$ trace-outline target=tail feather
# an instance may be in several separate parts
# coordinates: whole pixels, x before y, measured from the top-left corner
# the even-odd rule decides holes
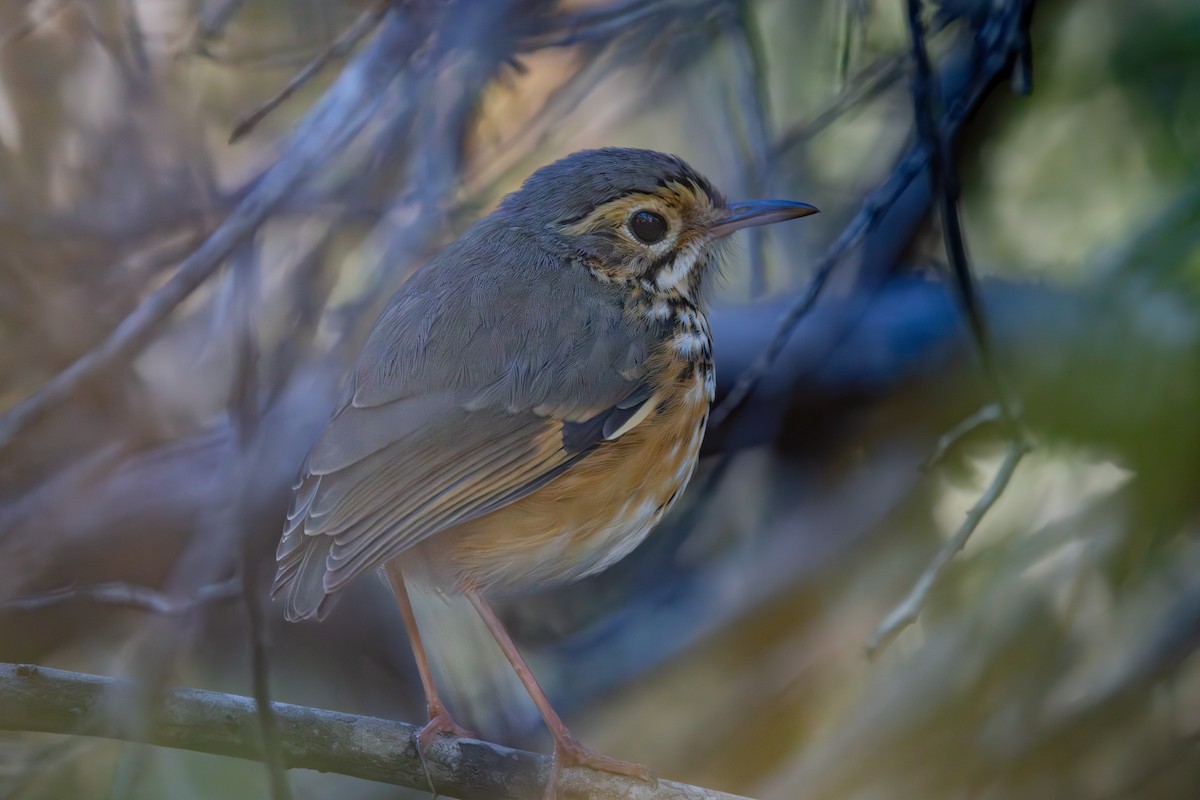
[[[336,601],[337,595],[327,593],[324,586],[324,579],[328,554],[332,544],[332,538],[325,536],[308,537],[303,547],[292,550],[280,563],[272,591],[273,597],[285,591],[285,616],[288,621],[296,621],[310,618],[323,619]]]

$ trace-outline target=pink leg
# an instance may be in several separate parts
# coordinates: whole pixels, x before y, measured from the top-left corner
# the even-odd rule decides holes
[[[573,737],[555,711],[493,609],[477,591],[471,589],[464,592],[500,646],[543,718],[554,740],[553,765],[545,796],[548,800],[557,796],[558,781],[565,766],[582,766],[601,771],[633,777],[648,782],[657,782],[646,767],[601,755],[584,746]]]
[[[418,733],[418,745],[423,756],[424,751],[438,734],[444,733],[463,738],[476,738],[475,734],[459,726],[450,715],[440,698],[434,682],[401,569],[393,561],[383,566],[392,588],[407,630],[423,687],[427,705],[428,722]]]

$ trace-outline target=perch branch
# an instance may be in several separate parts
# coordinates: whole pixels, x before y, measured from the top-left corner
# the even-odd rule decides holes
[[[0,664],[0,730],[84,735],[144,743],[251,760],[262,760],[263,752],[253,698],[186,688],[171,688],[164,693],[159,716],[150,726],[132,725],[105,710],[139,693],[135,684],[110,678],[33,666]],[[427,791],[428,785],[415,744],[417,725],[273,702],[284,760],[289,767],[320,770]],[[524,800],[539,796],[551,766],[549,758],[482,741],[441,737],[428,746],[425,762],[438,793],[467,800]],[[565,800],[602,797],[629,800],[746,800],[735,795],[663,780],[656,787],[630,778],[583,769],[565,770],[560,795]]]

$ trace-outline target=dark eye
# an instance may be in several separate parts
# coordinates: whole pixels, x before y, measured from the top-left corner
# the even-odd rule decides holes
[[[629,221],[629,227],[635,237],[645,244],[652,244],[661,240],[667,232],[667,222],[662,216],[654,212],[643,210],[639,210],[632,215]]]

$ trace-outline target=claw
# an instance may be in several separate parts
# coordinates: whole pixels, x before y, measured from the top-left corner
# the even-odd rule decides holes
[[[476,733],[460,726],[456,722],[444,708],[436,710],[431,710],[429,721],[417,733],[418,748],[424,751],[438,735],[448,735],[458,738],[479,738]]]
[[[588,748],[572,737],[567,737],[556,741],[551,771],[542,800],[558,800],[558,788],[563,769],[567,767],[584,767],[590,769],[634,778],[657,788],[658,780],[645,766],[612,758],[598,753]]]
[[[436,800],[439,795],[433,783],[432,777],[427,764],[425,754],[431,743],[440,735],[448,735],[458,738],[478,738],[477,734],[458,725],[446,710],[440,707],[429,707],[429,720],[422,728],[418,730],[415,737],[418,756],[422,766],[432,797]]]

